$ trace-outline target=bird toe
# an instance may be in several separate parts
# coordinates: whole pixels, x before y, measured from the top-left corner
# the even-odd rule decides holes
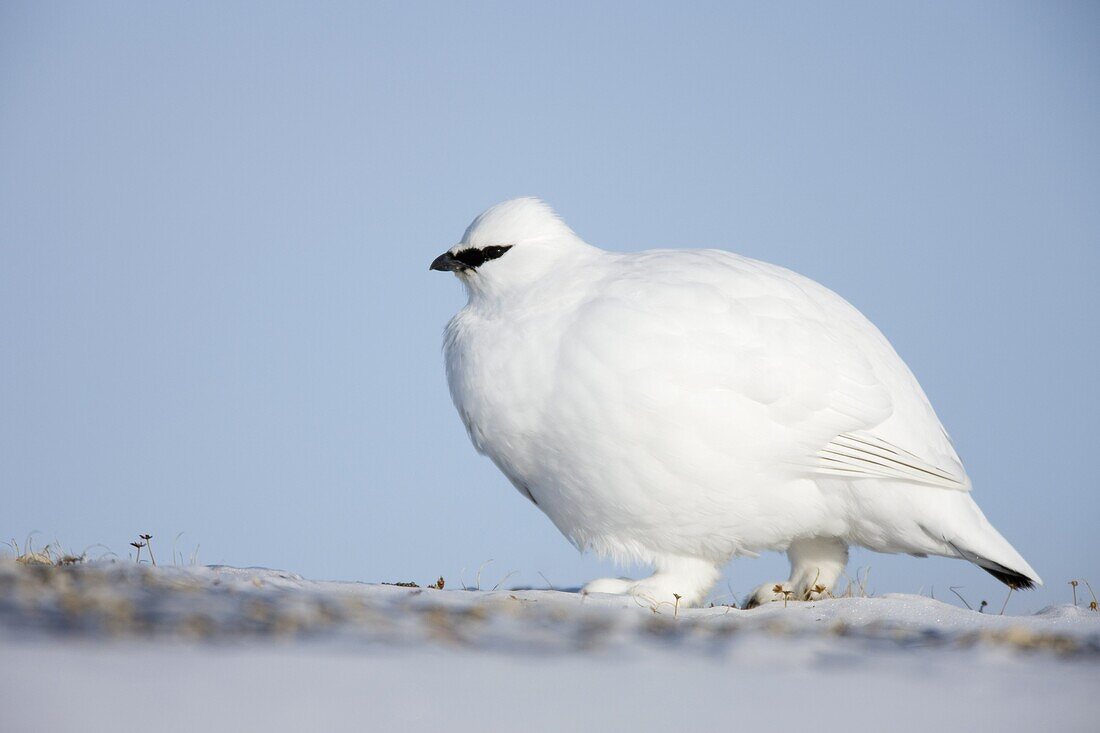
[[[596,593],[619,595],[630,593],[636,581],[625,578],[601,578],[589,582],[582,589],[582,593],[586,595]]]
[[[748,596],[743,603],[743,608],[747,610],[761,606],[771,602],[797,600],[795,591],[788,582],[772,582],[761,585]]]

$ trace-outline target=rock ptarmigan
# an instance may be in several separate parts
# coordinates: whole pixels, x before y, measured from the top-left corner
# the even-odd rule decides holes
[[[523,197],[498,204],[476,217],[459,243],[433,261],[430,269],[453,272],[466,287],[469,302],[446,327],[444,348],[449,392],[474,445],[580,549],[654,566],[654,574],[642,580],[600,579],[586,585],[587,592],[631,594],[659,603],[699,604],[732,556],[786,550],[792,570],[786,583],[765,583],[747,599],[746,606],[782,598],[811,599],[830,593],[844,569],[850,544],[888,553],[931,554],[968,559],[1014,589],[1042,583],[1035,571],[987,520],[972,498],[970,480],[920,385],[883,335],[856,309],[826,287],[786,269],[720,250],[658,250],[617,254],[586,244],[544,202]]]

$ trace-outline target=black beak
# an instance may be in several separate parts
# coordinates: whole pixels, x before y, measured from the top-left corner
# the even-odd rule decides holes
[[[467,269],[466,265],[455,257],[449,252],[444,252],[433,261],[430,266],[430,270],[443,271],[458,271]]]

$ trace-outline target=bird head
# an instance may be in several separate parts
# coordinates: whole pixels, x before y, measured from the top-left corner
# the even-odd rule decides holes
[[[536,198],[527,197],[508,200],[493,206],[482,213],[468,226],[461,241],[435,259],[430,266],[431,270],[454,272],[473,295],[501,294],[508,291],[531,286],[561,264],[564,259],[593,248],[583,242],[558,216],[549,205]]]

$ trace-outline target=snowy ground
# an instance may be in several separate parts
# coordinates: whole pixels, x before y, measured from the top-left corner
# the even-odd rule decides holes
[[[429,730],[469,731],[671,730],[690,727],[876,730],[1098,731],[1100,715],[1100,614],[1083,606],[1054,606],[1030,617],[981,614],[915,595],[838,599],[815,603],[774,604],[757,610],[651,608],[635,600],[542,590],[463,591],[312,581],[281,571],[219,567],[162,568],[113,562],[66,567],[30,566],[0,560],[0,731],[264,731]]]

